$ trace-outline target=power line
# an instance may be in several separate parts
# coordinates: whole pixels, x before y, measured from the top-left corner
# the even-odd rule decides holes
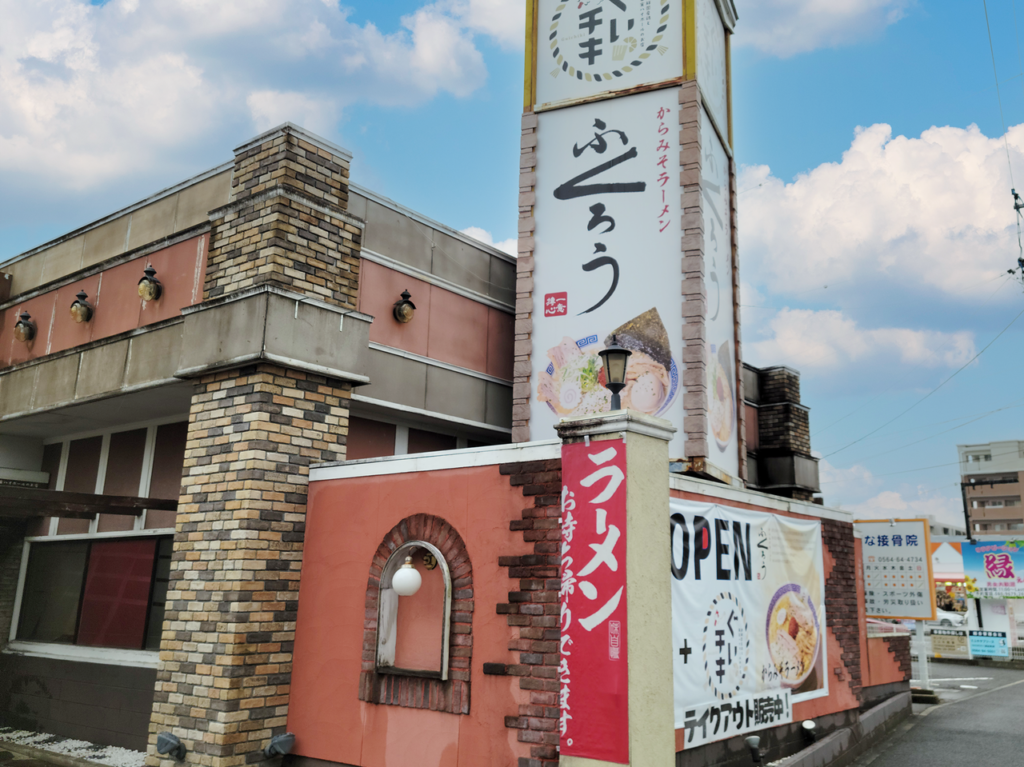
[[[983,0],[983,6],[989,43],[996,89],[997,100],[1003,133],[1004,145],[1010,174],[1011,186],[1015,187],[1012,170],[1012,165],[1008,145],[1006,125],[1001,98],[996,62],[987,6],[987,0]]]
[[[966,422],[950,428],[892,449],[861,459],[861,461],[868,461],[931,440],[938,436],[957,430],[995,414],[1007,410],[1021,407],[1022,405],[1016,404],[1012,404],[1007,406],[997,409],[973,418]]]
[[[867,434],[822,457],[827,458],[844,451],[850,447],[861,442],[899,419],[925,401],[942,388],[976,360],[996,342],[1024,313],[1024,308],[1010,322],[1007,326],[1003,328],[995,338],[966,363],[937,386],[910,406],[891,419]]]

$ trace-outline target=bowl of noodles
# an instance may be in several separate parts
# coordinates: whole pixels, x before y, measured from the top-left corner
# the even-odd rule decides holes
[[[821,635],[817,611],[810,596],[804,588],[796,584],[787,584],[776,591],[769,605],[766,629],[766,636],[772,661],[778,673],[782,687],[796,688],[803,684],[817,663],[821,641]]]

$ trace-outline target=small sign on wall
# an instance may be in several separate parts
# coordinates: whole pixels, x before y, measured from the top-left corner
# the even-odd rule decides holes
[[[1009,657],[1010,653],[1008,637],[1006,632],[978,630],[971,630],[969,634],[970,650],[974,656],[997,657]]]
[[[931,633],[933,654],[937,658],[971,659],[971,654],[969,639],[967,630],[947,629],[933,629]]]

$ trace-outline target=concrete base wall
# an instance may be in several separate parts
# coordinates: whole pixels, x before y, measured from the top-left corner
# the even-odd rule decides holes
[[[852,763],[854,759],[887,735],[912,713],[908,682],[865,689],[875,704],[860,711],[852,710],[815,718],[819,740],[812,744],[803,730],[801,721],[757,733],[760,737],[764,763],[774,762],[781,759],[780,767],[838,767]],[[749,767],[752,763],[750,753],[744,741],[743,736],[676,753],[676,767]]]
[[[97,744],[118,746],[145,752],[156,676],[155,670],[151,669],[45,659],[3,653],[0,657],[0,725],[89,741]]]

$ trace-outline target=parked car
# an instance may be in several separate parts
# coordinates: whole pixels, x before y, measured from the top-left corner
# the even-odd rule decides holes
[[[965,625],[967,621],[966,613],[962,613],[936,608],[936,620],[925,622],[933,626],[937,625],[940,627],[960,627]]]

